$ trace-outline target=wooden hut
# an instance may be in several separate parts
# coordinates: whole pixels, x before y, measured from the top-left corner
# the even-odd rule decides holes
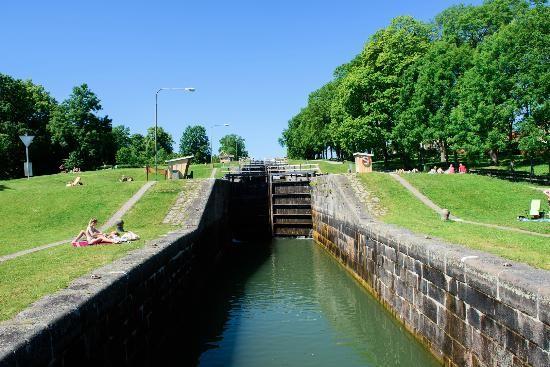
[[[191,156],[181,157],[165,161],[168,165],[168,179],[182,179],[187,177],[188,173],[188,169],[191,163],[191,161],[194,156],[192,154]]]
[[[365,173],[372,172],[372,170],[373,154],[365,153],[354,153],[356,172],[357,173]]]

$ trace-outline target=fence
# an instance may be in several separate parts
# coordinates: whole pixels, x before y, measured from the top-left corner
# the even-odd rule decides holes
[[[550,175],[532,175],[528,172],[522,171],[498,170],[499,169],[472,169],[468,172],[475,174],[499,178],[515,182],[528,182],[541,185],[550,185]]]

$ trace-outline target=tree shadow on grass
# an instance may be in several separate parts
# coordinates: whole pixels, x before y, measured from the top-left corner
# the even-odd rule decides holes
[[[2,191],[8,189],[12,190],[11,188],[5,185],[1,184],[0,185],[0,191]]]

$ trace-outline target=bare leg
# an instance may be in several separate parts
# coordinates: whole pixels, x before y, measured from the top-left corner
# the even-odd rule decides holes
[[[115,241],[103,235],[101,235],[96,238],[100,239],[102,240],[98,243],[114,243]]]
[[[82,230],[78,235],[73,241],[74,242],[78,242],[80,238],[85,237],[85,231]]]

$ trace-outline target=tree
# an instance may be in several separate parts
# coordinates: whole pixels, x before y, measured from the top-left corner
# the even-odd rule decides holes
[[[485,38],[499,31],[501,27],[524,15],[529,10],[529,2],[524,0],[487,0],[481,6],[463,5],[462,4],[449,7],[438,15],[435,21],[440,35],[443,39],[458,45],[467,44],[475,49]]]
[[[396,17],[388,27],[375,33],[368,42],[358,58],[354,59],[354,65],[345,75],[339,84],[333,107],[333,115],[341,120],[338,133],[341,146],[346,150],[348,155],[354,150],[376,149],[382,153],[386,167],[390,152],[391,140],[391,133],[398,117],[396,109],[403,87],[402,80],[407,68],[426,52],[433,36],[429,26],[410,17]]]
[[[130,142],[130,128],[123,125],[118,125],[120,126],[114,126],[112,130],[113,142],[116,148],[117,152],[120,148],[129,146]]]
[[[453,138],[456,132],[450,118],[451,111],[458,105],[458,96],[457,85],[460,78],[471,66],[471,61],[473,50],[467,45],[458,46],[453,43],[444,40],[433,43],[425,55],[409,68],[404,78],[404,86],[399,105],[400,114],[392,135],[395,140],[399,141],[402,147],[409,151],[419,151],[419,156],[423,156],[422,146],[436,146],[440,153],[441,162],[447,162],[450,147],[456,151]]]
[[[50,137],[46,126],[57,103],[42,86],[34,84],[30,81],[23,81],[0,73],[0,179],[4,179],[23,176],[23,163],[25,159],[25,149],[18,136],[27,133],[36,137],[29,148],[31,159],[33,163],[33,170],[35,174],[42,174],[54,172],[57,167],[55,161],[59,154],[58,147],[50,145]]]
[[[246,151],[244,138],[235,134],[230,134],[223,136],[220,140],[220,144],[219,153],[222,153],[234,155],[235,159],[239,159],[241,157],[248,157],[248,152]]]
[[[548,135],[550,81],[548,69],[548,56],[550,52],[550,9],[545,6],[537,6],[529,11],[522,17],[504,27],[500,31],[489,37],[481,44],[474,58],[474,67],[466,72],[460,83],[460,103],[451,115],[455,124],[461,126],[462,133],[459,140],[465,149],[482,152],[488,152],[492,160],[497,164],[500,152],[513,149],[515,132],[520,131],[524,134],[534,134],[538,136],[545,131]]]
[[[117,152],[116,156],[116,160],[117,164],[135,165],[139,166],[144,165],[148,163],[148,158],[145,145],[145,138],[140,134],[133,134],[128,137],[127,145],[120,147]]]
[[[69,98],[61,103],[54,111],[48,126],[52,142],[61,146],[68,156],[72,153],[71,161],[82,162],[82,169],[92,169],[106,163],[113,163],[116,151],[112,133],[112,121],[106,116],[100,117],[96,115],[102,108],[98,97],[90,90],[86,84],[74,88]]]
[[[209,141],[206,130],[203,126],[197,125],[193,126],[187,126],[181,137],[179,149],[180,153],[185,156],[190,155],[195,155],[193,160],[199,163],[204,163],[209,161],[210,157],[210,148]]]

